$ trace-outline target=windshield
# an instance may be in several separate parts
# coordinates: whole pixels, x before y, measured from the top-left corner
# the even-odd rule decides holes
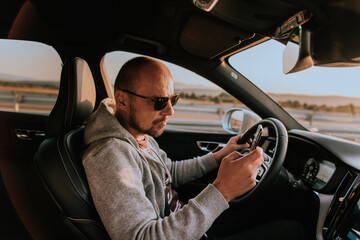
[[[230,57],[229,62],[235,69],[265,92],[306,128],[312,131],[316,131],[340,137],[354,141],[360,142],[360,83],[359,79],[360,75],[360,67],[346,68],[335,68],[313,67],[304,71],[285,75],[282,69],[282,53],[285,47],[282,43],[272,40],[263,43]]]

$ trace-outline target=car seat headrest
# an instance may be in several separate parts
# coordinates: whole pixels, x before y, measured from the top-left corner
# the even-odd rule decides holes
[[[86,61],[78,57],[71,59],[66,59],[62,70],[59,93],[57,100],[53,109],[50,114],[46,134],[48,136],[55,135],[63,131],[66,131],[83,124],[94,110],[96,99],[96,92],[94,80],[90,68]]]

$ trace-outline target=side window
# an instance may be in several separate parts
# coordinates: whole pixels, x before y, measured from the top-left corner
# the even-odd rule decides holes
[[[160,60],[162,62],[168,67],[173,76],[175,88],[175,93],[180,94],[180,98],[177,104],[174,108],[175,112],[174,116],[169,121],[166,127],[168,129],[188,130],[206,132],[226,132],[222,126],[222,122],[224,114],[228,109],[236,107],[244,107],[244,105],[222,89],[208,80],[200,76],[195,73],[173,64]],[[104,63],[109,80],[113,85],[118,72],[122,65],[127,61],[140,55],[119,51],[115,51],[105,55]]]
[[[26,41],[0,39],[0,110],[6,111],[25,112],[48,114],[54,105],[58,94],[62,63],[60,57],[52,47],[41,43]]]

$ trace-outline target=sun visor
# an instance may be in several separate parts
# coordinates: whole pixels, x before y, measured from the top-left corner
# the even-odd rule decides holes
[[[180,43],[183,48],[190,53],[194,55],[208,59],[214,58],[216,56],[240,44],[244,40],[252,38],[255,34],[244,31],[237,28],[231,25],[216,19],[206,16],[198,15],[194,15],[190,17],[183,30],[180,37]]]
[[[331,16],[323,27],[313,32],[313,55],[314,65],[316,66],[331,67],[351,67],[360,66],[360,5],[358,4],[358,0],[340,0],[336,1],[330,1],[328,6],[329,16]]]

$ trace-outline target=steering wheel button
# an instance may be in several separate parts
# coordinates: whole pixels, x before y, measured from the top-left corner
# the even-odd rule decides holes
[[[257,177],[261,178],[263,175],[265,171],[264,170],[263,166],[262,166],[260,167],[259,167],[257,175]]]
[[[270,156],[265,153],[263,153],[263,158],[265,163],[270,163],[271,161]]]

